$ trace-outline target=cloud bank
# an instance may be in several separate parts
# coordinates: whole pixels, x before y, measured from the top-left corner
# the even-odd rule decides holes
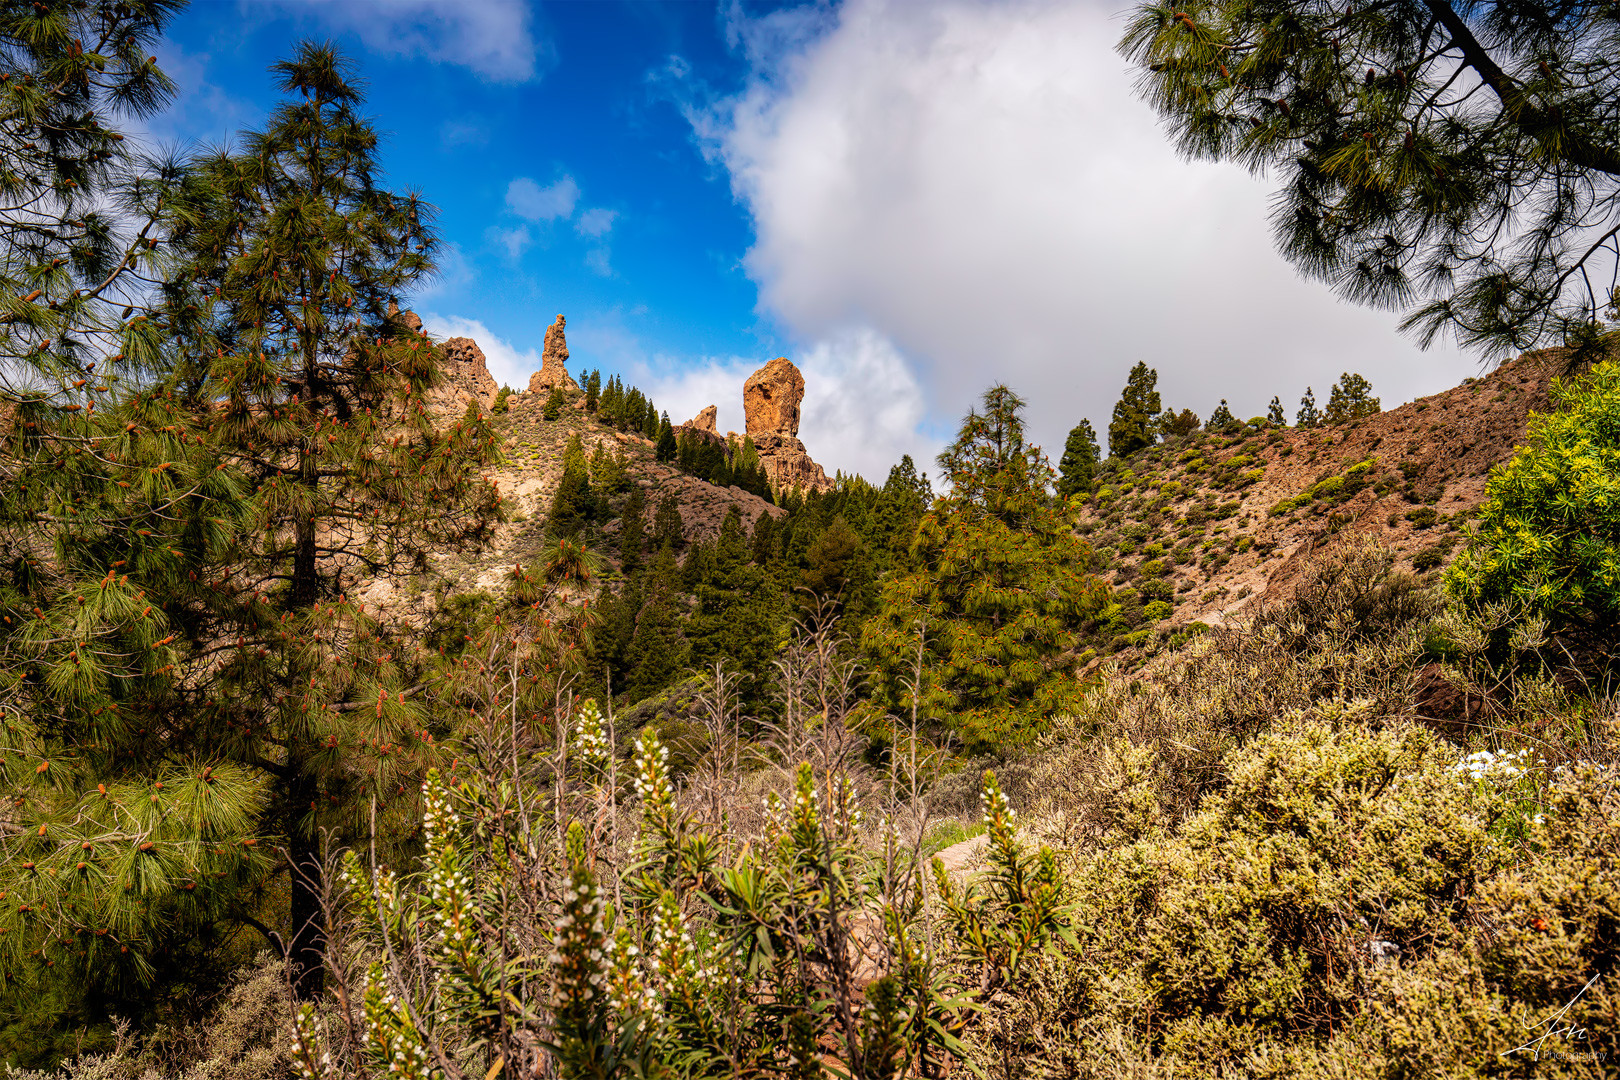
[[[834,11],[818,5],[751,20],[733,11],[728,30],[752,72],[739,96],[705,104],[690,86],[687,113],[705,153],[724,167],[757,232],[745,266],[760,289],[759,310],[804,344],[798,356],[812,394],[831,383],[857,396],[818,405],[842,441],[818,445],[806,419],[806,442],[829,466],[854,467],[872,433],[911,422],[895,443],[926,444],[921,407],[898,409],[886,395],[914,388],[945,417],[959,416],[987,385],[1004,380],[1027,398],[1034,437],[1053,451],[1083,415],[1103,431],[1130,366],[1140,359],[1157,368],[1165,403],[1207,415],[1222,397],[1243,416],[1261,413],[1274,393],[1292,410],[1308,384],[1322,401],[1341,370],[1363,372],[1388,404],[1451,385],[1475,368],[1473,361],[1438,349],[1425,356],[1395,333],[1396,316],[1343,305],[1322,285],[1301,280],[1271,245],[1266,186],[1236,167],[1181,161],[1131,87],[1131,73],[1113,48],[1122,28],[1109,6],[1053,0],[848,0]]]

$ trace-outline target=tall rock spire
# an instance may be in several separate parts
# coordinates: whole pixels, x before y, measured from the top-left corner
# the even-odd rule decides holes
[[[579,391],[580,388],[565,367],[569,356],[565,335],[565,317],[559,313],[554,323],[545,332],[541,370],[531,375],[527,391],[531,393],[546,391],[558,386],[566,390]]]

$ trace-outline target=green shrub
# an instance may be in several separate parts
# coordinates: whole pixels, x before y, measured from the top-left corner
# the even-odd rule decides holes
[[[1448,580],[1455,592],[1476,606],[1510,598],[1549,618],[1554,626],[1587,629],[1611,639],[1620,631],[1620,363],[1605,359],[1584,376],[1554,383],[1551,393],[1557,411],[1531,417],[1526,445],[1490,476],[1475,540],[1456,562]]]
[[[1408,512],[1403,516],[1418,529],[1426,529],[1431,527],[1437,522],[1439,515],[1437,510],[1429,506],[1424,506]]]
[[[1165,600],[1154,600],[1143,607],[1143,616],[1146,621],[1156,623],[1171,617],[1174,611],[1173,605]]]
[[[1331,476],[1319,482],[1310,489],[1310,494],[1313,499],[1328,499],[1339,493],[1345,484],[1345,478],[1341,476]]]
[[[1421,573],[1437,568],[1445,561],[1446,551],[1441,545],[1435,545],[1422,549],[1412,555],[1411,562],[1413,568]]]

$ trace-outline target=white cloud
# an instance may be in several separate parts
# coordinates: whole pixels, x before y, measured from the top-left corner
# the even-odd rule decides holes
[[[509,183],[505,199],[507,207],[519,216],[533,222],[547,222],[571,217],[580,194],[579,187],[572,177],[566,175],[550,185],[542,187],[529,177],[518,177]]]
[[[575,228],[579,235],[592,238],[601,238],[610,232],[618,215],[617,211],[603,208],[592,208],[582,212],[575,223]]]
[[[659,411],[667,411],[672,422],[677,425],[692,419],[704,408],[711,404],[717,406],[717,427],[720,432],[743,430],[742,387],[748,375],[762,364],[759,360],[738,357],[708,358],[695,362],[679,362],[660,355],[648,363],[632,363],[627,370],[627,381],[649,394]]]
[[[883,484],[889,468],[904,454],[911,453],[919,469],[931,471],[940,441],[922,430],[927,397],[907,363],[890,342],[867,328],[835,334],[793,358],[807,380],[799,435],[811,456],[827,469],[861,474],[874,483]],[[656,405],[678,424],[692,418],[707,405],[716,405],[719,431],[744,431],[743,386],[749,375],[767,362],[762,358],[709,358],[694,364],[679,364],[660,356],[652,361],[630,365],[630,381],[650,393]]]
[[[464,66],[495,83],[520,83],[533,79],[555,60],[548,42],[539,39],[533,31],[530,4],[521,0],[273,0],[274,6],[312,20],[334,30],[353,32],[374,52]]]
[[[940,442],[923,432],[926,396],[909,364],[890,341],[868,328],[831,335],[795,359],[807,381],[802,405],[800,437],[810,452],[829,472],[836,468],[859,473],[880,486],[886,480],[888,468],[898,462],[903,454],[911,454],[919,471],[932,471]]]
[[[1387,405],[1451,385],[1476,368],[1472,360],[1438,348],[1425,356],[1395,332],[1396,316],[1343,305],[1322,285],[1301,280],[1270,244],[1266,186],[1237,168],[1178,159],[1150,110],[1131,94],[1131,71],[1112,49],[1122,30],[1112,5],[1055,0],[946,0],[926,5],[894,0],[849,0],[836,10],[817,5],[750,20],[732,11],[730,29],[753,72],[740,96],[709,106],[688,86],[687,111],[704,150],[729,171],[735,195],[753,217],[757,238],[745,265],[760,287],[760,309],[809,345],[803,356],[849,357],[843,378],[854,378],[868,365],[901,373],[912,360],[918,384],[954,419],[993,381],[1006,381],[1027,398],[1033,435],[1057,452],[1069,427],[1088,415],[1101,432],[1133,362],[1157,366],[1165,403],[1207,414],[1223,396],[1243,416],[1261,413],[1274,393],[1292,407],[1308,383],[1321,399],[1343,369],[1367,374]],[[856,450],[817,448],[829,458]],[[681,79],[677,63],[663,77]]]
[[[485,235],[487,240],[496,247],[501,248],[510,259],[517,259],[533,240],[527,226],[520,225],[512,228],[504,228],[497,226],[492,226],[487,229]]]
[[[443,340],[453,337],[468,337],[474,339],[485,356],[487,367],[496,384],[510,386],[515,390],[526,390],[530,375],[542,367],[542,359],[533,347],[520,351],[508,341],[497,336],[481,321],[458,316],[423,311],[420,316],[427,331],[436,339]]]
[[[588,250],[583,261],[586,268],[603,277],[613,277],[613,270],[611,264],[611,251],[606,247],[599,247]]]

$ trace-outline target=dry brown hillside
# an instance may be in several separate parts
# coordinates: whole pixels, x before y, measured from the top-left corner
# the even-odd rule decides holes
[[[1081,510],[1078,526],[1092,541],[1112,584],[1126,591],[1123,615],[1100,640],[1118,648],[1148,643],[1149,636],[1188,622],[1216,624],[1260,600],[1289,594],[1309,559],[1345,542],[1370,537],[1389,545],[1415,571],[1432,572],[1449,560],[1482,496],[1490,467],[1510,457],[1523,436],[1530,411],[1546,409],[1549,382],[1567,360],[1563,350],[1546,350],[1503,364],[1489,375],[1361,420],[1311,429],[1273,427],[1252,422],[1224,433],[1201,432],[1164,442],[1122,462],[1110,461],[1100,471],[1100,488]]]

